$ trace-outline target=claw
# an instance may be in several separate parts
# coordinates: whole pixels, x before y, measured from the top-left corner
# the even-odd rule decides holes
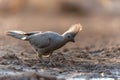
[[[38,60],[42,63],[40,64],[47,66],[47,63],[43,60]]]
[[[49,57],[49,61],[48,65],[51,66],[56,66],[56,65],[51,58],[51,56]]]
[[[50,61],[48,64],[50,66],[56,66],[56,64]]]

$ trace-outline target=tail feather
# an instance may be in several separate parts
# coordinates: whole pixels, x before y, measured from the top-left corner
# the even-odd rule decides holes
[[[26,37],[28,37],[25,32],[21,31],[8,31],[7,34],[9,36],[11,36],[18,39],[24,40],[28,40],[28,38]]]

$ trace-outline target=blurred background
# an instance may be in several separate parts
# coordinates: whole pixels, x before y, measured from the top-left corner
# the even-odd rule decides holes
[[[108,40],[111,40],[115,42],[119,42],[119,40],[117,39],[115,39],[115,37],[119,38],[120,32],[120,17],[119,19],[120,13],[120,0],[48,0],[50,1],[46,0],[0,0],[0,35],[3,36],[5,35],[6,31],[11,30],[21,30],[29,32],[32,31],[46,31],[51,30],[57,32],[61,34],[65,31],[72,25],[80,22],[83,27],[83,31],[79,33],[79,37],[76,39],[79,41],[81,41],[81,44],[85,44],[84,40],[85,40],[89,43],[93,44],[94,43],[93,39],[98,40],[98,41],[104,39],[104,38],[108,38]]]
[[[85,78],[89,80],[89,78],[96,78],[96,75],[99,76],[96,72],[100,74],[100,77],[101,75],[103,80],[107,73],[109,77],[115,77],[115,80],[120,76],[120,21],[120,0],[0,0],[0,75],[3,76],[5,75],[5,78],[1,79],[2,80],[6,80],[6,74],[8,77],[10,73],[13,77],[13,75],[22,75],[22,80],[23,78],[26,80],[25,76],[21,73],[17,73],[17,71],[20,72],[31,72],[33,70],[38,73],[40,71],[44,72],[44,70],[46,70],[53,75],[61,74],[65,75],[65,77],[69,77],[70,80],[71,78],[72,77],[77,78],[81,75],[80,79]],[[35,55],[34,56],[35,53],[31,47],[27,42],[18,40],[15,39],[6,35],[7,30],[19,30],[27,32],[36,31],[53,31],[57,32],[61,34],[65,32],[71,25],[78,24],[76,23],[81,23],[82,27],[83,25],[83,29],[76,37],[76,43],[70,43],[59,49],[58,51],[54,52],[53,59],[58,62],[56,67],[45,68],[42,64],[35,60],[35,62],[33,59]],[[89,73],[86,75],[90,77],[83,76],[85,75],[81,73]],[[37,75],[32,75],[36,77],[36,79],[35,80],[39,79]],[[76,72],[80,74],[76,76]],[[62,53],[57,55],[55,55],[55,54],[58,53]],[[75,77],[74,77],[73,72],[75,72]],[[66,74],[70,74],[68,73],[72,74],[66,76]],[[19,80],[20,79],[13,79],[15,80]],[[45,79],[41,78],[39,78],[43,80]],[[6,71],[1,71],[1,70],[5,70]],[[8,71],[13,71],[13,74],[12,72]],[[93,76],[91,76],[92,74],[93,72]],[[47,78],[48,80],[48,76],[47,74]],[[10,80],[9,77],[8,80]],[[64,55],[65,57],[62,56]],[[59,76],[62,77],[61,75]],[[114,75],[112,76],[109,75]],[[29,77],[28,80],[30,79]],[[99,79],[98,77],[97,80]]]

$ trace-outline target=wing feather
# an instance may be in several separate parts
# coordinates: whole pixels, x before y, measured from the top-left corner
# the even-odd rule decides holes
[[[31,36],[31,38],[29,40],[31,44],[32,45],[38,48],[44,48],[49,46],[50,44],[50,39],[48,35],[42,34],[38,34]]]

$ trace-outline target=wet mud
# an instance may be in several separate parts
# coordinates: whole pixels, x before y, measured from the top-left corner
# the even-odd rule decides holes
[[[52,56],[53,65],[44,65],[35,57],[36,53],[33,51],[28,42],[17,40],[12,38],[5,35],[1,35],[0,40],[0,80],[84,80],[94,80],[98,79],[107,80],[119,79],[120,77],[120,38],[118,34],[118,32],[110,33],[111,30],[107,30],[110,31],[106,34],[105,30],[93,32],[92,31],[86,27],[84,28],[83,26],[84,30],[80,35],[77,35],[76,42],[75,44],[71,43],[65,44],[67,45],[60,49],[55,51]],[[90,21],[90,20],[94,22],[95,18],[92,20],[88,18],[83,18],[81,22],[85,23],[87,21],[85,20]],[[49,63],[48,59],[44,57],[45,63]],[[96,30],[100,30],[100,29],[93,28],[93,31],[96,29]],[[54,30],[59,31],[54,26]],[[61,28],[61,32],[63,32],[64,26],[62,30]],[[99,24],[94,24],[95,27]],[[104,26],[107,24],[103,24]],[[27,26],[25,29],[27,30]],[[98,33],[101,32],[102,34]],[[86,25],[84,25],[84,26],[88,26]],[[17,28],[20,29],[20,28],[21,27]],[[103,20],[102,18],[101,21]],[[92,23],[87,23],[90,24]],[[37,26],[36,29],[38,28]],[[34,28],[30,29],[31,30]]]

